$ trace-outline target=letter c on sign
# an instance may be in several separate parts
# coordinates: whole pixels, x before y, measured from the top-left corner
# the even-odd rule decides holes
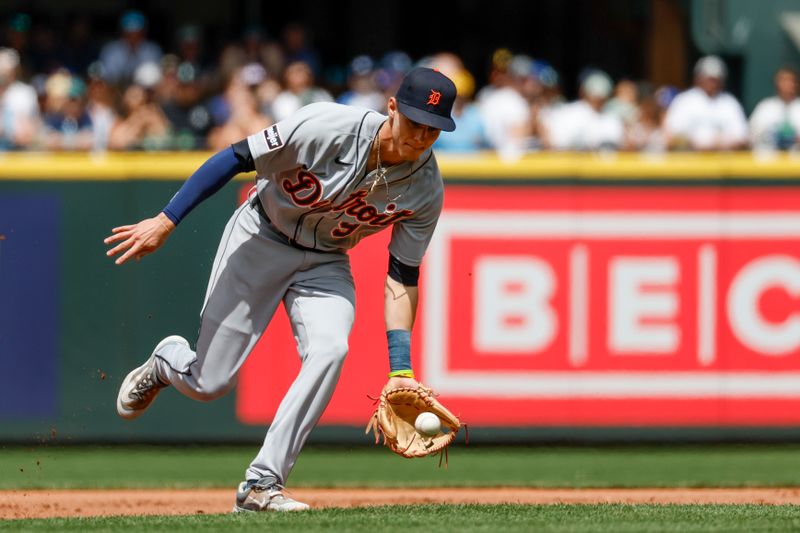
[[[727,312],[733,333],[743,344],[755,351],[765,355],[776,356],[788,355],[800,348],[800,312],[794,313],[781,323],[767,322],[758,310],[759,297],[768,289],[777,286],[786,290],[791,297],[800,298],[800,261],[790,256],[778,255],[770,255],[754,260],[741,269],[732,282],[727,299]]]

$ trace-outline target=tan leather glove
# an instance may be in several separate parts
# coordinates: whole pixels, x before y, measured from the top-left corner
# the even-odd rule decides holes
[[[397,388],[383,391],[379,399],[379,403],[366,428],[366,433],[373,431],[375,435],[375,444],[379,443],[381,433],[384,438],[384,444],[394,452],[406,458],[422,457],[445,450],[454,440],[458,431],[462,426],[459,419],[455,416],[434,397],[432,390],[420,384],[419,388]],[[438,434],[431,436],[425,436],[416,431],[415,422],[419,414],[428,411],[439,417],[442,427]]]

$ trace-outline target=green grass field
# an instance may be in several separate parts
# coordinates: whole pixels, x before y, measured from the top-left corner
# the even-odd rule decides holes
[[[289,481],[289,486],[304,487],[520,486],[537,487],[698,487],[800,486],[800,446],[796,445],[576,447],[491,448],[461,445],[451,449],[449,468],[438,468],[438,458],[405,460],[383,448],[307,448],[301,455]],[[39,447],[0,447],[0,489],[33,488],[115,488],[170,487],[178,488],[235,487],[258,447],[48,447]]]
[[[762,532],[771,531],[782,532],[800,530],[800,511],[791,506],[766,506],[692,505],[687,506],[625,505],[563,505],[541,506],[498,505],[488,506],[463,505],[427,505],[411,507],[407,506],[317,510],[302,514],[218,515],[174,517],[129,517],[35,520],[0,522],[0,531],[168,531],[172,532],[189,531],[362,531],[372,533],[379,531],[422,531],[431,533],[461,531],[492,532],[649,532],[729,532],[733,531]]]
[[[309,448],[303,452],[289,482],[290,487],[528,486],[533,487],[800,487],[800,445],[765,445],[493,448],[461,445],[451,451],[449,468],[438,468],[436,459],[405,460],[381,448]],[[175,531],[262,530],[269,528],[291,531],[389,531],[412,528],[427,531],[787,531],[800,530],[800,507],[745,505],[564,505],[542,506],[500,505],[429,505],[339,509],[322,509],[299,515],[197,515],[182,517],[126,517],[0,521],[0,531],[121,531],[133,528],[150,531]],[[0,489],[67,488],[166,488],[230,487],[232,492],[257,447],[6,447],[0,447]]]

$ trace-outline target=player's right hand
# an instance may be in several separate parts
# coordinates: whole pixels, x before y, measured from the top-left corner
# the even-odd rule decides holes
[[[136,224],[117,227],[112,229],[112,235],[104,239],[104,243],[108,245],[118,243],[115,247],[106,252],[107,257],[111,257],[123,251],[125,252],[114,261],[118,266],[124,263],[129,259],[134,258],[138,260],[142,257],[155,251],[165,242],[169,235],[175,227],[174,223],[163,213],[159,213],[156,217],[145,219]]]

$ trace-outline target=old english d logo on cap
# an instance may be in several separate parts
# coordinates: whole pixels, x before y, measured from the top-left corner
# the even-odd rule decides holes
[[[452,107],[456,96],[456,88],[452,81],[440,72],[429,68],[418,67],[411,70],[404,78],[396,94],[399,111],[414,122],[445,131],[452,131],[456,128],[451,116]]]

